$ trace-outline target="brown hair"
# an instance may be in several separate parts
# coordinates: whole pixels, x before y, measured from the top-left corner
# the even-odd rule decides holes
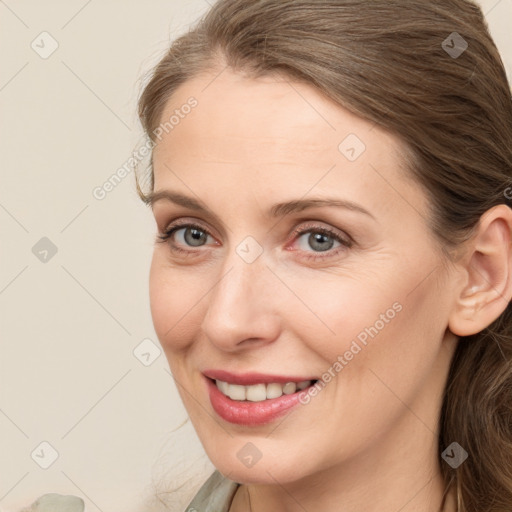
[[[458,245],[469,236],[484,212],[496,204],[507,203],[506,192],[512,177],[512,108],[511,91],[501,59],[479,7],[469,0],[276,0],[219,0],[198,24],[176,40],[155,69],[140,98],[139,116],[146,133],[152,141],[164,107],[177,87],[200,73],[225,65],[254,77],[276,73],[312,85],[339,105],[397,135],[405,144],[410,172],[424,187],[431,204],[431,228],[452,260]],[[502,315],[482,332],[461,339],[453,359],[444,396],[440,421],[439,454],[455,440],[469,453],[468,459],[455,470],[440,459],[446,489],[456,487],[459,512],[510,512],[512,508],[512,311],[509,303]],[[146,199],[137,179],[137,186],[141,199]],[[150,172],[151,189],[154,182]]]

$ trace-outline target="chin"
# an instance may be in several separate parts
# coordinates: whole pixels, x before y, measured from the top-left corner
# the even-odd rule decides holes
[[[218,471],[228,478],[239,483],[246,484],[268,484],[275,485],[276,481],[282,484],[293,482],[301,479],[307,476],[303,465],[294,460],[287,460],[282,457],[263,457],[251,465],[248,461],[246,466],[237,456],[235,452],[235,458],[227,458],[224,451],[224,456],[220,457],[210,457],[210,459]],[[300,472],[296,471],[300,466]]]

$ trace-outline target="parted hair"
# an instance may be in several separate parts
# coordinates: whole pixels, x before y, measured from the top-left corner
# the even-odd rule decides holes
[[[277,74],[315,87],[338,105],[394,134],[404,143],[407,171],[422,185],[430,204],[430,227],[450,261],[457,257],[457,247],[470,236],[485,211],[498,204],[508,204],[507,193],[512,181],[512,97],[504,66],[479,6],[468,0],[219,0],[198,22],[174,42],[152,72],[139,100],[139,118],[147,135],[152,141],[167,101],[178,87],[203,72],[229,68],[252,77]],[[512,311],[509,303],[503,314],[483,331],[460,339],[452,361],[442,405],[439,428],[439,458],[446,489],[456,491],[459,512],[512,512]],[[454,441],[467,451],[468,459],[455,469],[441,459],[441,452]],[[146,198],[137,178],[137,188],[142,199]],[[155,184],[149,167],[150,188]]]

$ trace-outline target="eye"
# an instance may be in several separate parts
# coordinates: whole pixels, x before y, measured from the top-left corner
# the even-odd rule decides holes
[[[310,224],[296,229],[293,234],[299,240],[299,252],[306,253],[299,257],[306,259],[319,259],[328,257],[332,257],[349,248],[353,245],[353,239],[347,234],[342,235],[341,233],[333,229],[314,224]],[[198,224],[182,222],[172,225],[163,233],[158,235],[159,242],[167,242],[173,252],[193,255],[196,251],[182,248],[184,247],[197,248],[206,245],[209,237],[215,241],[215,240],[205,228]]]
[[[180,223],[169,227],[164,233],[158,235],[158,240],[161,242],[168,242],[172,251],[187,253],[192,253],[195,251],[190,251],[179,246],[180,245],[187,247],[201,247],[207,242],[208,237],[212,238],[208,231],[198,224],[188,223]],[[176,245],[176,240],[177,240],[179,245]]]
[[[313,254],[307,254],[303,256],[307,259],[316,259],[334,256],[352,246],[353,242],[350,236],[341,234],[333,229],[315,225],[308,225],[300,228],[294,231],[294,235],[298,238],[300,251]],[[327,253],[325,256],[320,253]],[[307,250],[312,248],[313,251]]]

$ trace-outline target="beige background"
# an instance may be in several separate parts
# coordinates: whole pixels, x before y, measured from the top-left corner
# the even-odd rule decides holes
[[[206,477],[213,468],[205,456],[189,422],[173,433],[187,418],[151,325],[147,284],[154,229],[151,213],[137,198],[132,172],[100,201],[92,193],[124,164],[142,134],[134,113],[142,75],[155,64],[169,42],[209,8],[207,0],[92,0],[30,1],[0,0],[0,71],[1,135],[0,237],[0,511],[16,511],[46,492],[83,496],[88,512],[160,510],[151,500],[155,485],[174,484],[189,466],[194,474]],[[482,5],[510,77],[512,72],[512,0],[483,0]],[[179,495],[173,510],[181,511],[198,485]],[[38,242],[45,236],[58,250],[54,256],[46,242]],[[45,55],[58,43],[58,48],[50,56]]]

